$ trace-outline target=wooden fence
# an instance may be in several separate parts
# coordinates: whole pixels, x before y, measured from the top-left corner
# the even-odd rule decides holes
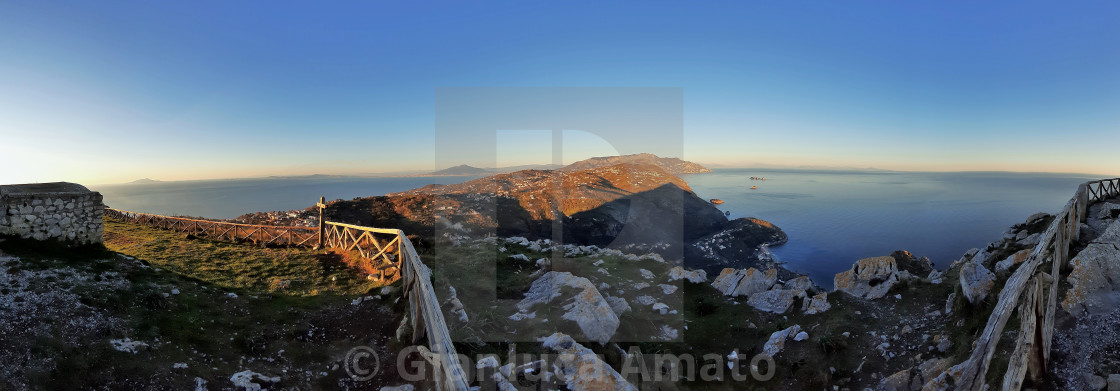
[[[463,370],[446,325],[435,290],[431,283],[431,271],[421,260],[413,245],[402,230],[366,227],[326,221],[320,216],[320,227],[293,227],[245,224],[153,215],[106,208],[105,216],[128,222],[183,232],[202,237],[235,242],[249,242],[260,245],[282,245],[300,247],[330,248],[358,254],[369,261],[371,266],[380,271],[382,279],[392,281],[399,277],[403,280],[403,295],[409,300],[412,330],[412,343],[416,344],[422,338],[427,337],[428,347],[418,346],[421,356],[436,369],[434,379],[438,390],[466,391],[470,389],[466,374]],[[326,207],[321,200],[319,206]]]
[[[201,237],[234,242],[248,242],[264,246],[271,245],[302,247],[314,246],[318,244],[318,229],[313,227],[257,225],[164,216],[126,211],[110,208],[105,208],[105,215],[122,221],[182,232]]]
[[[956,390],[979,390],[984,388],[987,372],[1003,330],[1012,313],[1017,309],[1021,323],[1014,350],[1002,383],[1002,390],[1020,390],[1026,375],[1037,381],[1042,378],[1050,361],[1050,350],[1053,334],[1061,272],[1068,260],[1071,244],[1078,239],[1081,222],[1087,217],[1088,207],[1093,203],[1120,195],[1120,178],[1086,182],[1079,186],[1077,191],[1043,234],[1039,243],[1024,262],[1009,278],[999,295],[998,301],[983,331],[975,343],[971,356],[963,363],[956,385]]]

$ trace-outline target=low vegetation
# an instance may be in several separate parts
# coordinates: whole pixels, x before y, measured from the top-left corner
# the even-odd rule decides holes
[[[355,382],[345,372],[343,357],[352,348],[363,345],[375,348],[382,357],[389,357],[402,347],[391,338],[407,306],[397,288],[377,285],[330,253],[296,249],[264,248],[185,237],[178,233],[106,220],[104,247],[65,248],[52,244],[8,238],[0,242],[0,267],[4,272],[0,292],[0,304],[11,309],[2,315],[6,328],[0,336],[0,357],[7,363],[0,377],[0,389],[193,389],[203,382],[213,389],[232,388],[231,376],[247,369],[279,380],[265,383],[266,388],[297,389],[351,388],[360,389],[400,384],[394,368],[385,368],[371,381]]]

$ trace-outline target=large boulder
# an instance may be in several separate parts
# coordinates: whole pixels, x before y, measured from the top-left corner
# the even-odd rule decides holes
[[[835,290],[844,292],[856,297],[872,299],[877,299],[885,296],[893,286],[900,281],[899,271],[895,258],[888,256],[867,258],[857,261],[850,270],[836,274],[834,278]]]
[[[822,292],[804,301],[802,311],[807,314],[817,314],[825,312],[831,308],[831,306],[828,300],[826,292]]]
[[[1062,307],[1077,317],[1087,312],[1096,313],[1116,308],[1120,303],[1120,247],[1120,222],[1113,222],[1104,233],[1085,248],[1070,261],[1070,265],[1073,269],[1068,277],[1071,286],[1062,302]]]
[[[724,268],[711,285],[725,295],[734,296],[750,296],[762,292],[768,291],[777,281],[777,269],[772,269],[762,272],[754,268],[750,268],[745,270],[740,269]]]
[[[675,266],[669,270],[668,277],[670,282],[683,279],[693,283],[702,283],[707,281],[707,273],[703,270],[687,270],[680,266]]]
[[[629,383],[616,371],[597,356],[595,352],[575,342],[570,336],[560,333],[556,333],[542,340],[543,347],[553,350],[559,354],[552,363],[556,374],[560,380],[564,381],[568,389],[575,391],[637,391],[635,387]]]
[[[905,250],[897,250],[890,255],[896,262],[900,274],[903,274],[902,279],[907,279],[906,275],[920,277],[927,276],[935,270],[932,261],[927,257],[917,257]]]
[[[995,268],[997,272],[1002,272],[1008,270],[1015,265],[1020,264],[1027,260],[1033,250],[1032,248],[1028,248],[1019,251],[996,263]]]
[[[556,299],[563,297],[561,304],[563,311],[562,319],[575,322],[586,338],[605,345],[614,334],[620,324],[617,314],[589,280],[582,277],[577,277],[568,272],[549,271],[533,282],[524,299],[517,304],[519,311],[524,313],[539,305],[548,305]]]
[[[750,295],[747,304],[761,311],[780,314],[784,313],[790,309],[796,299],[803,298],[807,295],[804,290],[794,289],[775,289]]]
[[[970,303],[975,304],[985,299],[995,282],[996,276],[975,259],[964,263],[961,267],[960,272],[960,283],[962,291],[965,297]]]
[[[784,289],[796,289],[803,290],[808,292],[815,291],[816,287],[812,280],[807,276],[799,276],[799,277],[791,279],[783,283],[781,286]]]

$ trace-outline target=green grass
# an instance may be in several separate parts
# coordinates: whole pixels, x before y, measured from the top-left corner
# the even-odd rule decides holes
[[[321,294],[356,295],[365,293],[378,285],[345,264],[340,256],[322,251],[293,248],[263,248],[250,245],[216,241],[201,238],[189,239],[185,234],[106,219],[104,241],[109,250],[144,260],[155,266],[227,289],[251,293],[280,293],[299,296],[313,296]]]
[[[341,367],[332,367],[353,346],[368,344],[396,352],[402,346],[384,336],[391,335],[407,306],[398,290],[372,303],[354,307],[350,301],[380,287],[327,253],[308,250],[256,247],[248,245],[187,238],[182,234],[105,219],[105,246],[64,247],[56,244],[8,238],[0,243],[0,250],[21,259],[5,263],[11,274],[24,270],[55,270],[60,276],[34,280],[27,290],[57,289],[66,275],[84,275],[95,281],[119,276],[128,282],[123,289],[80,283],[65,286],[81,303],[122,323],[68,342],[59,336],[66,322],[57,320],[50,324],[52,335],[39,335],[24,342],[38,358],[49,358],[55,363],[53,370],[27,370],[23,379],[35,389],[111,389],[148,388],[193,389],[195,376],[209,380],[211,389],[227,387],[230,375],[248,369],[284,378],[281,386],[300,389],[334,387],[347,376]],[[148,343],[152,348],[135,354],[115,351],[107,341],[126,337]],[[385,373],[371,384],[402,383],[398,380],[385,381]],[[175,363],[188,363],[188,369],[171,369]]]

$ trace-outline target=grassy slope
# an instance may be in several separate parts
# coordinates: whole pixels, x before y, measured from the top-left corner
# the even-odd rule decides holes
[[[106,220],[105,236],[107,249],[94,247],[67,249],[12,239],[0,243],[0,251],[22,258],[8,265],[10,274],[25,270],[58,270],[69,267],[79,274],[98,276],[113,272],[127,280],[126,289],[106,289],[102,286],[79,284],[60,288],[51,278],[36,282],[28,289],[66,289],[76,294],[83,305],[123,321],[124,327],[112,328],[73,343],[43,336],[34,339],[32,353],[55,360],[54,368],[27,369],[26,380],[38,388],[56,389],[136,387],[162,389],[193,389],[195,376],[207,380],[211,387],[228,387],[231,374],[248,369],[283,378],[278,386],[305,389],[335,388],[342,386],[376,389],[382,385],[399,385],[394,368],[386,368],[370,382],[353,383],[338,364],[349,349],[362,344],[378,347],[383,357],[400,349],[391,338],[405,304],[396,292],[354,307],[350,301],[379,287],[327,254],[292,249],[263,249],[245,245],[186,238],[182,234]],[[148,343],[151,347],[133,354],[115,351],[107,341],[126,337]],[[187,369],[173,369],[174,363],[187,363]]]

